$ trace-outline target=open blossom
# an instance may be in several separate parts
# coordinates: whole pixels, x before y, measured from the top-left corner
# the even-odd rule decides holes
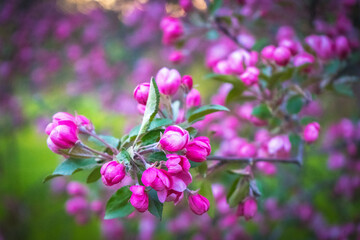
[[[200,92],[196,89],[193,88],[187,95],[186,98],[186,102],[187,106],[191,108],[191,107],[195,107],[200,105],[201,103],[201,97]]]
[[[161,93],[165,95],[174,95],[177,91],[181,83],[181,76],[179,72],[175,69],[169,69],[165,67],[161,69],[160,69],[155,78],[160,92]]]
[[[125,166],[122,164],[116,161],[111,161],[104,164],[101,169],[100,172],[102,176],[102,180],[105,185],[110,186],[114,185],[122,181],[125,176]]]
[[[304,129],[303,136],[305,141],[309,143],[311,143],[317,140],[319,136],[320,129],[320,125],[316,122],[315,122],[308,124]]]
[[[183,26],[180,20],[176,18],[170,17],[166,17],[161,20],[160,26],[161,30],[162,28],[163,34],[162,42],[167,45],[174,43],[176,41],[183,35],[184,31]]]
[[[150,85],[150,83],[141,83],[143,84],[139,84],[135,89],[133,94],[134,96],[134,97],[139,104],[146,105],[149,93]]]
[[[202,215],[203,214],[209,210],[210,206],[209,200],[203,196],[199,194],[194,194],[196,195],[190,195],[188,199],[190,209],[196,214],[198,215]]]
[[[209,139],[206,137],[202,136],[200,137],[194,138],[194,140],[189,143],[186,147],[186,157],[192,161],[198,162],[202,162],[206,160],[206,157],[210,155],[211,151],[211,147]]]
[[[171,177],[168,172],[162,169],[156,169],[158,168],[151,167],[144,171],[141,180],[144,185],[152,187],[158,193],[158,197],[160,202],[164,202],[167,196],[167,190],[172,188],[172,181]]]
[[[290,154],[291,148],[291,144],[289,140],[288,136],[284,135],[280,135],[272,138],[271,139],[268,143],[267,146],[268,153],[271,155],[275,155],[279,157],[286,157]]]
[[[167,193],[166,202],[174,202],[175,207],[183,198],[184,194],[183,192],[179,192],[174,190],[168,190]]]
[[[248,220],[252,219],[255,215],[257,211],[257,204],[256,200],[252,197],[247,197],[245,200],[238,205],[237,214],[239,216],[244,216],[245,219]]]
[[[132,193],[130,200],[130,202],[134,208],[138,210],[140,212],[144,212],[148,209],[149,203],[149,199],[148,195],[145,191],[145,187],[140,185],[135,185],[130,187],[130,190]]]
[[[159,142],[161,146],[161,148],[167,151],[171,152],[175,152],[184,149],[187,144],[188,144],[189,138],[189,133],[185,130],[178,126],[174,125],[175,126],[171,126],[167,127]]]
[[[238,49],[240,50],[235,51],[229,55],[228,60],[229,65],[233,73],[240,74],[244,72],[244,66],[246,67],[251,66],[255,66],[256,63],[258,59],[258,56],[256,52],[251,52],[251,53],[243,49]]]

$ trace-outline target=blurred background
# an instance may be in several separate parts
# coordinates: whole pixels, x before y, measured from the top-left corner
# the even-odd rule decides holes
[[[204,76],[209,72],[204,63],[205,50],[221,37],[217,31],[208,31],[203,37],[186,42],[184,60],[180,63],[168,58],[176,49],[162,46],[160,24],[162,17],[169,15],[180,17],[186,14],[177,1],[117,0],[5,0],[0,3],[0,213],[0,239],[152,239],[202,239],[200,232],[207,230],[201,225],[212,224],[235,233],[227,239],[290,239],[320,239],[318,231],[333,232],[334,239],[340,239],[341,232],[350,231],[349,238],[355,239],[355,232],[360,231],[359,174],[348,173],[347,169],[336,171],[329,169],[329,156],[327,150],[318,144],[307,147],[305,164],[302,169],[295,166],[280,166],[276,175],[270,176],[259,174],[258,182],[263,194],[259,204],[260,216],[252,222],[240,221],[237,227],[230,227],[233,219],[196,217],[185,214],[178,215],[170,206],[165,206],[164,219],[160,222],[150,216],[133,216],[129,219],[105,223],[95,214],[82,219],[76,219],[65,212],[65,202],[70,198],[66,193],[66,184],[71,181],[85,182],[89,171],[82,171],[67,179],[55,180],[43,184],[43,179],[55,169],[62,159],[47,148],[44,130],[54,112],[63,111],[85,115],[90,119],[99,133],[111,135],[119,138],[141,120],[132,93],[135,86],[139,83],[148,81],[163,66],[177,68],[181,74],[192,75],[195,83],[202,94],[203,102],[210,102],[210,97],[219,89],[220,83],[205,80]],[[356,127],[359,114],[359,92],[356,84],[353,97],[326,94],[318,101],[323,129],[335,124],[348,130],[350,125]],[[327,1],[273,1],[288,4],[298,17],[306,15],[297,27],[302,30],[311,29],[316,11],[326,11]],[[101,181],[89,184],[88,204],[95,201],[99,195],[106,199],[110,194],[101,190]],[[268,28],[268,32],[275,33],[277,28],[283,24],[290,24],[290,19],[273,16],[272,20],[278,24]],[[207,12],[204,0],[192,0],[193,8],[201,14]],[[351,11],[355,23],[359,24],[359,2]],[[215,181],[226,183],[234,179],[229,173]],[[267,35],[258,30],[256,38],[264,41]],[[260,19],[248,27],[254,28],[262,23]],[[213,239],[222,239],[221,234]],[[353,121],[344,122],[345,117]]]

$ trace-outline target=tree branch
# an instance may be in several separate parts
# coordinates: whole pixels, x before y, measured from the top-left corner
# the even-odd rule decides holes
[[[206,158],[209,161],[218,161],[224,163],[222,164],[229,163],[247,163],[249,164],[259,162],[279,163],[292,164],[296,164],[300,166],[301,166],[301,159],[295,158],[246,158],[230,157],[214,156],[210,156]]]

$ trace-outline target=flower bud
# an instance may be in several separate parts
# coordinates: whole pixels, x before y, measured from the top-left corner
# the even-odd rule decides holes
[[[184,30],[183,31],[183,26],[180,20],[176,18],[170,17],[166,17],[161,20],[160,27],[161,28],[163,32],[163,36],[162,41],[165,45],[168,45],[173,43],[179,39],[183,34]]]
[[[307,64],[312,64],[316,61],[315,60],[314,56],[306,52],[303,52],[298,54],[294,57],[293,62],[294,66],[297,67]],[[311,69],[311,67],[307,67],[303,70],[305,70],[305,72],[309,72]]]
[[[65,205],[66,212],[70,215],[72,215],[79,214],[84,212],[88,209],[88,205],[87,200],[83,197],[76,197],[68,200]]]
[[[256,154],[256,148],[253,144],[247,143],[243,143],[245,144],[242,144],[238,150],[237,155],[237,156],[242,157],[254,157]]]
[[[180,63],[184,58],[184,56],[182,52],[180,51],[174,51],[170,54],[169,59],[171,62],[177,64],[175,63]]]
[[[206,137],[203,136],[195,138],[186,146],[186,157],[190,160],[196,162],[202,162],[206,160],[206,157],[210,155],[211,151],[211,147],[209,139]]]
[[[146,105],[140,104],[137,105],[137,110],[138,110],[140,114],[144,114],[146,109]]]
[[[78,182],[73,181],[68,184],[66,190],[67,188],[67,193],[72,196],[86,196],[88,192],[88,190],[86,186]]]
[[[179,72],[175,69],[171,69],[171,70],[165,67],[161,69],[160,69],[156,76],[156,82],[158,86],[160,93],[164,94],[165,95],[174,95],[177,91],[181,83],[181,76]]]
[[[338,169],[344,167],[346,162],[346,158],[342,153],[338,152],[334,152],[336,153],[331,153],[331,154],[328,160],[328,168],[332,170]]]
[[[166,202],[174,202],[175,207],[181,200],[182,200],[184,195],[183,192],[173,191],[175,190],[169,190],[167,193]]]
[[[161,148],[167,151],[172,152],[176,152],[183,149],[188,144],[189,138],[189,133],[185,130],[178,126],[174,125],[175,126],[171,126],[167,127],[159,142],[161,146]]]
[[[261,52],[261,55],[263,59],[269,60],[273,60],[273,55],[276,48],[275,46],[271,45],[264,47]]]
[[[319,123],[315,122],[313,122],[309,124],[305,127],[303,134],[304,139],[307,143],[311,143],[317,140],[319,136],[320,128],[320,127]]]
[[[259,69],[255,67],[248,67],[246,70],[240,77],[243,82],[246,86],[251,86],[258,83],[258,77],[260,73]]]
[[[254,66],[256,63],[258,59],[257,58],[257,54],[254,52],[250,53],[247,51],[243,49],[240,49],[230,54],[228,58],[228,62],[232,71],[237,74],[240,74],[244,72],[244,64],[245,66],[245,67],[250,66]]]
[[[166,157],[167,157],[166,166],[168,168],[168,172],[171,174],[179,173],[183,171],[188,172],[190,168],[190,164],[187,158],[183,156],[175,154],[167,154]]]
[[[179,0],[179,4],[185,12],[187,12],[191,10],[193,6],[192,3],[192,1],[190,0]]]
[[[338,36],[335,40],[335,50],[337,55],[340,59],[344,59],[350,54],[351,48],[350,50],[350,45],[348,39],[344,36]]]
[[[220,61],[214,66],[213,70],[215,73],[228,75],[232,73],[232,69],[230,67],[229,62],[225,60],[222,60]]]
[[[291,148],[291,144],[289,140],[288,136],[284,135],[279,135],[281,136],[276,136],[271,139],[267,144],[268,152],[271,155],[275,155],[278,157],[288,157],[289,153],[290,155]]]
[[[255,215],[257,211],[257,204],[256,200],[252,197],[249,197],[245,199],[244,202],[240,203],[238,206],[237,212],[237,216],[244,216],[246,220],[248,220],[252,219]]]
[[[71,121],[61,121],[61,125],[56,126],[51,132],[49,136],[50,139],[55,146],[60,149],[67,149],[71,148],[75,145],[78,140],[77,133],[77,126]]]
[[[193,89],[187,94],[186,98],[186,102],[187,106],[191,108],[191,107],[195,107],[200,105],[201,103],[201,97],[200,93],[197,89]]]
[[[277,65],[278,64],[280,66],[286,66],[289,62],[291,57],[291,53],[289,49],[285,47],[279,47],[277,48],[276,48],[273,54],[273,57]]]
[[[139,84],[135,89],[133,94],[134,96],[134,97],[139,104],[146,105],[149,93],[150,85],[149,83],[141,83],[143,84]]]
[[[210,206],[209,200],[203,196],[199,194],[194,194],[196,195],[190,195],[188,199],[189,204],[190,208],[194,213],[198,215],[202,215],[203,214],[209,210]]]
[[[93,131],[94,130],[94,126],[93,125],[89,119],[82,115],[76,115],[75,119],[75,123],[78,125],[80,125],[84,127],[89,131]]]
[[[188,75],[184,75],[181,80],[181,82],[187,89],[189,91],[192,89],[193,85],[193,81],[192,77]]]
[[[146,192],[145,191],[145,187],[140,185],[135,185],[130,187],[130,191],[132,192],[132,195],[130,199],[130,202],[134,208],[138,210],[140,212],[144,212],[148,209],[149,203],[149,198]]]
[[[101,168],[100,172],[102,176],[102,180],[105,185],[107,186],[111,186],[116,184],[123,180],[123,179],[125,176],[125,168],[123,164],[119,163],[116,161],[111,161],[106,163],[101,167]]]
[[[323,60],[327,60],[331,58],[333,55],[333,43],[331,39],[327,36],[323,35],[321,36],[315,35],[311,35],[305,38],[305,42],[316,52],[317,56]]]
[[[160,202],[164,202],[167,196],[167,190],[171,188],[172,186],[172,180],[169,174],[165,170],[152,167],[144,171],[141,180],[144,185],[152,187],[154,190],[158,192],[158,197]]]
[[[95,213],[96,214],[100,215],[102,214],[104,210],[104,206],[102,202],[103,201],[97,200],[93,200],[95,201],[91,202],[90,207],[91,211]]]
[[[281,26],[278,30],[276,35],[276,39],[279,41],[283,40],[284,39],[291,39],[295,37],[295,32],[293,28],[289,26],[288,26],[284,25],[286,26]]]
[[[288,39],[284,39],[280,41],[279,46],[288,48],[293,56],[297,54],[298,52],[299,51],[297,42],[293,41],[295,40]]]

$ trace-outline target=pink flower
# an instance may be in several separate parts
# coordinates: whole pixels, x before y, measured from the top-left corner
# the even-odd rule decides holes
[[[227,75],[232,73],[232,71],[230,67],[229,62],[226,60],[222,60],[218,62],[217,62],[213,69],[214,72],[219,74],[223,74]]]
[[[182,52],[180,51],[174,51],[170,54],[169,59],[172,63],[180,63],[184,58],[184,56]]]
[[[280,135],[272,138],[267,144],[268,152],[270,155],[274,155],[280,157],[287,157],[289,154],[291,150],[291,144],[289,140],[288,136],[284,135]]]
[[[209,139],[206,137],[203,136],[195,138],[186,146],[186,157],[190,160],[196,162],[202,162],[206,160],[206,157],[210,155],[211,151],[211,147]]]
[[[244,72],[244,64],[245,66],[245,67],[250,66],[255,66],[256,63],[258,59],[257,58],[257,54],[253,52],[251,53],[243,49],[238,49],[240,50],[235,51],[229,55],[228,60],[229,65],[233,73],[240,74]]]
[[[350,54],[351,50],[350,45],[348,39],[344,36],[338,36],[335,40],[335,51],[337,55],[340,59],[344,59]]]
[[[257,203],[255,199],[251,197],[247,197],[244,201],[238,205],[237,214],[239,216],[244,216],[246,220],[248,220],[252,219],[255,215],[257,211]]]
[[[273,57],[276,63],[277,64],[281,66],[286,66],[289,62],[291,57],[291,53],[289,49],[285,47],[281,47],[276,48],[273,54]]]
[[[280,41],[284,39],[291,39],[295,37],[295,32],[293,28],[289,26],[285,26],[287,25],[283,26],[282,26],[278,29],[276,37],[277,40]]]
[[[183,194],[184,196],[183,192],[180,192],[172,190],[168,190],[167,193],[166,202],[174,202],[175,207],[183,198]]]
[[[307,143],[311,143],[317,140],[319,136],[320,129],[320,125],[316,122],[311,122],[313,123],[308,124],[304,129],[303,135],[304,139]]]
[[[186,13],[187,12],[191,10],[193,6],[192,3],[192,1],[190,0],[179,0],[179,4],[183,9]]]
[[[257,162],[256,165],[256,167],[266,175],[272,175],[276,174],[277,170],[276,166],[272,163],[264,162]]]
[[[72,196],[86,196],[88,192],[88,190],[86,186],[78,182],[74,182],[74,181],[68,184],[66,188],[67,188],[67,193]]]
[[[254,157],[256,154],[256,148],[253,144],[249,143],[243,143],[240,147],[237,152],[237,156],[242,157]]]
[[[162,41],[165,45],[168,45],[173,43],[179,39],[183,34],[184,30],[183,31],[183,26],[180,20],[176,18],[170,17],[166,17],[161,20],[160,27],[161,28],[163,32],[163,36]]]
[[[187,95],[186,98],[186,102],[187,106],[191,108],[191,107],[195,107],[200,105],[201,103],[201,97],[200,92],[196,89],[193,88]]]
[[[105,185],[107,186],[111,186],[116,184],[122,181],[125,176],[125,166],[122,164],[116,161],[111,161],[106,163],[101,167],[101,168],[100,172],[102,176],[102,180]]]
[[[156,82],[158,86],[160,93],[164,94],[165,95],[174,95],[177,91],[181,83],[181,76],[179,72],[175,69],[171,69],[171,70],[165,67],[161,69],[160,69],[156,76]]]
[[[181,82],[187,89],[187,91],[190,91],[192,89],[193,85],[193,81],[192,77],[188,75],[184,75],[181,80]]]
[[[334,51],[333,50],[333,44],[332,40],[328,37],[324,35],[319,35],[321,36],[315,35],[311,35],[305,38],[305,42],[315,51],[319,58],[323,59],[321,60],[326,60],[330,59],[333,55]]]
[[[249,67],[245,69],[247,70],[240,76],[240,77],[243,82],[246,86],[251,86],[258,83],[258,77],[260,73],[259,69],[255,67]]]
[[[189,138],[189,133],[185,130],[178,126],[174,125],[175,126],[171,126],[167,127],[159,142],[161,146],[161,148],[167,151],[171,152],[175,152],[183,149],[188,144]]]
[[[298,54],[294,57],[293,62],[294,66],[297,67],[307,64],[312,64],[316,61],[315,60],[314,56],[306,52],[303,52]],[[308,72],[312,69],[309,67],[308,66],[305,70],[305,72]]]
[[[331,153],[331,154],[328,160],[328,168],[333,170],[341,168],[345,165],[346,160],[345,156],[342,153],[338,152],[334,152],[336,153]]]
[[[137,110],[138,110],[140,114],[144,114],[146,109],[146,105],[140,104],[137,105]]]
[[[279,46],[288,48],[293,56],[297,54],[299,50],[298,47],[298,43],[291,39],[284,39],[280,41]]]
[[[100,215],[102,214],[104,210],[104,206],[102,202],[103,201],[97,200],[93,200],[95,201],[91,202],[90,207],[91,211],[95,213],[96,214]]]
[[[271,45],[264,47],[261,52],[261,55],[263,59],[270,60],[270,61],[273,60],[273,54],[276,48],[275,46]]]
[[[66,212],[70,215],[74,215],[86,212],[88,209],[88,204],[87,200],[83,197],[76,197],[68,200],[65,205]]]
[[[190,168],[190,164],[187,158],[183,156],[175,154],[167,154],[166,157],[167,157],[166,166],[168,168],[168,172],[171,174],[174,174],[179,173],[183,171],[188,172]]]
[[[139,84],[135,89],[133,94],[134,96],[134,97],[139,104],[146,105],[149,93],[150,85],[149,83],[141,83],[143,84]]]
[[[60,121],[61,125],[56,126],[55,128],[51,130],[48,141],[48,145],[51,150],[55,148],[62,149],[68,149],[73,147],[79,139],[78,140],[77,133],[77,127],[74,122],[70,121]]]
[[[158,197],[160,202],[164,202],[167,196],[167,190],[172,188],[172,181],[171,177],[168,172],[162,169],[156,169],[158,168],[151,167],[144,171],[141,180],[144,185],[152,187],[158,193]]]
[[[202,215],[203,214],[209,210],[210,206],[209,200],[203,196],[199,194],[194,194],[196,195],[190,195],[188,199],[189,204],[190,208],[194,213],[198,215]]]
[[[140,185],[135,185],[130,187],[130,190],[132,193],[130,200],[130,202],[134,208],[138,210],[140,212],[144,212],[148,209],[149,203],[149,199],[148,195],[145,191],[145,187]]]

